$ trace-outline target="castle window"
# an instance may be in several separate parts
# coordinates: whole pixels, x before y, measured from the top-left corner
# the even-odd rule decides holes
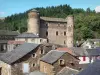
[[[58,36],[58,31],[56,31],[56,35]]]
[[[66,31],[64,31],[64,36],[66,36]]]
[[[46,36],[48,36],[48,31],[46,31]]]
[[[65,63],[64,59],[60,59],[59,62],[60,65],[65,65]]]
[[[32,57],[35,58],[36,56],[35,52],[33,55],[32,53]]]
[[[64,39],[64,44],[66,44],[66,41]]]

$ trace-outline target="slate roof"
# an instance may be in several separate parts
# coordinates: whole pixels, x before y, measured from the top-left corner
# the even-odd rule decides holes
[[[75,75],[79,73],[79,71],[68,67],[63,68],[60,72],[59,72],[55,75]]]
[[[79,47],[73,47],[69,49],[73,50],[73,52],[74,52],[76,56],[88,56],[88,51],[87,53],[86,49]]]
[[[15,37],[18,38],[38,38],[39,36],[32,33],[25,33],[21,34]]]
[[[62,55],[66,53],[66,51],[60,51],[56,50],[52,50],[50,51],[40,59],[40,60],[50,64],[52,64],[58,60]]]
[[[40,44],[27,43],[23,43],[25,44],[20,45],[13,50],[4,54],[0,57],[0,60],[6,63],[11,64],[24,56],[28,53],[32,51],[32,50],[36,50],[34,49]]]
[[[78,74],[79,75],[100,75],[100,60],[98,60],[96,61],[88,66],[88,67]]]
[[[16,31],[13,31],[5,30],[0,30],[0,35],[17,35],[20,34]]]
[[[7,41],[9,40],[0,40],[0,44],[5,43],[9,42]]]
[[[57,18],[45,17],[40,17],[40,19],[47,21],[51,21],[54,22],[52,21],[57,22],[67,22],[66,19],[62,18]]]
[[[28,74],[29,75],[48,75],[39,71],[34,71]]]
[[[100,57],[100,47],[96,47],[98,48],[91,49],[87,49],[87,51],[90,57],[91,56],[98,56],[99,55]]]

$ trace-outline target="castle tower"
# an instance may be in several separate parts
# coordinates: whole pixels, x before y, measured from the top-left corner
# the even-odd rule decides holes
[[[39,34],[40,20],[39,13],[35,10],[31,10],[28,14],[28,31],[26,32],[31,33],[32,33],[36,35],[40,35]]]
[[[73,34],[74,22],[74,17],[70,15],[66,18],[67,20],[67,47],[73,47]]]

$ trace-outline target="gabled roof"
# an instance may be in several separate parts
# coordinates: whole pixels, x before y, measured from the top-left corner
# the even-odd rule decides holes
[[[56,22],[67,22],[67,20],[63,18],[57,18],[45,17],[40,17],[41,20],[49,21]]]
[[[73,50],[73,52],[74,52],[76,56],[88,56],[88,54],[86,50],[86,49],[79,47],[73,47],[69,49]]]
[[[34,71],[28,74],[29,75],[48,75],[39,71]]]
[[[52,64],[58,60],[62,55],[66,53],[66,51],[60,51],[56,50],[52,50],[50,51],[40,59],[40,60],[50,64]]]
[[[57,75],[75,75],[79,73],[79,71],[68,67],[66,67],[68,66],[64,67],[61,71],[56,74]]]
[[[24,56],[33,50],[35,50],[35,48],[40,44],[27,43],[25,43],[17,47],[13,50],[4,54],[0,57],[0,60],[6,63],[11,64]]]
[[[78,74],[79,75],[100,75],[100,60],[98,60],[96,61],[88,66],[88,67]]]
[[[25,33],[21,34],[15,37],[18,38],[38,38],[39,36],[32,33]]]
[[[0,35],[17,35],[20,34],[16,31],[13,31],[5,30],[0,30]]]

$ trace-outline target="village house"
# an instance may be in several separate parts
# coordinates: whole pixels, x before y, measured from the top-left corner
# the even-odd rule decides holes
[[[74,56],[65,51],[52,50],[50,51],[40,59],[40,71],[46,73],[48,75],[53,75],[57,74],[60,70],[67,66],[71,68],[76,69],[78,70],[79,68],[79,59],[78,59]]]
[[[90,49],[98,47],[100,47],[100,39],[88,39],[80,46],[86,49]]]
[[[16,31],[3,30],[0,30],[0,53],[8,52],[7,51],[7,44],[9,40],[14,40],[15,38],[19,33]]]
[[[45,47],[43,50],[40,45],[38,44],[29,43],[25,43],[21,45],[20,45],[13,50],[6,53],[0,56],[0,71],[1,75],[23,75],[34,71],[35,70],[39,70],[39,61],[42,56],[46,54],[46,52],[49,52],[47,51],[43,51],[46,49],[50,50],[49,49]],[[43,45],[42,47],[44,47]]]

